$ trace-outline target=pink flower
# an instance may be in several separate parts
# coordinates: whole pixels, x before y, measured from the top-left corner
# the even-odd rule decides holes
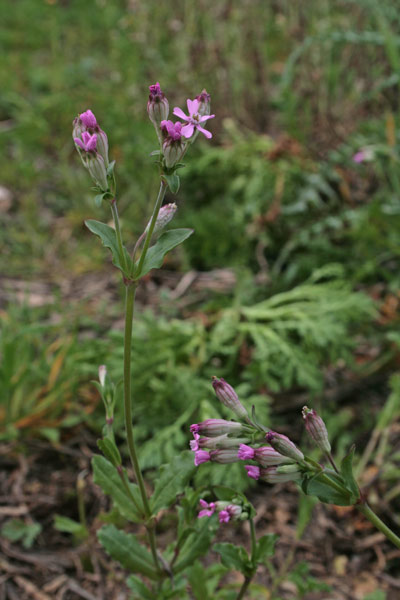
[[[256,466],[250,465],[246,465],[245,467],[247,471],[247,475],[251,478],[258,480],[260,476],[260,468]]]
[[[201,126],[202,123],[216,116],[214,115],[203,115],[199,114],[200,102],[197,98],[193,100],[187,99],[187,105],[189,116],[186,115],[179,107],[175,107],[172,113],[188,123],[182,128],[182,135],[187,138],[191,137],[196,129],[202,133],[208,138],[212,138],[212,134]]]
[[[195,451],[195,458],[194,462],[195,466],[198,466],[203,463],[207,462],[211,460],[211,457],[209,452],[204,450],[199,450]]]
[[[168,136],[171,140],[176,141],[180,140],[182,136],[182,123],[180,122],[173,123],[171,120],[163,120],[160,125],[162,133],[166,136]]]
[[[244,444],[240,444],[238,454],[238,458],[242,460],[250,460],[254,458],[255,452],[253,448]]]
[[[190,449],[195,452],[199,450],[199,442],[200,436],[198,433],[194,433],[194,439],[190,441]]]
[[[87,110],[86,112],[80,114],[79,117],[85,127],[94,129],[97,125],[97,121],[95,116],[91,110]]]
[[[97,140],[97,135],[95,134],[91,135],[87,132],[83,132],[82,135],[82,139],[76,137],[74,140],[75,144],[83,150],[87,152],[93,151],[96,150]]]
[[[199,511],[198,518],[201,518],[205,516],[210,517],[214,514],[215,510],[215,503],[208,503],[202,499],[200,499],[199,503],[203,510]]]
[[[230,512],[229,514],[228,510],[221,510],[219,514],[219,522],[222,523],[226,523],[230,521],[231,517]]]

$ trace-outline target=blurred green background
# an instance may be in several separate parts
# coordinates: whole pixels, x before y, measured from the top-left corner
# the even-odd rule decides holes
[[[150,277],[139,292],[140,312],[135,321],[133,380],[137,429],[143,464],[152,468],[187,445],[189,423],[225,412],[215,402],[209,381],[212,374],[224,377],[236,386],[247,405],[255,404],[260,418],[277,426],[291,421],[300,432],[299,401],[314,402],[323,410],[339,452],[355,440],[361,452],[391,390],[388,382],[399,366],[400,263],[399,90],[400,68],[400,3],[396,1],[207,0],[145,1],[22,0],[5,2],[0,33],[0,187],[1,301],[0,382],[1,440],[44,438],[57,444],[81,426],[100,432],[105,415],[91,380],[96,378],[98,365],[105,362],[115,382],[122,376],[121,289],[107,253],[83,226],[84,218],[111,220],[108,206],[95,207],[87,173],[82,168],[71,139],[72,119],[90,107],[109,137],[111,158],[115,160],[124,237],[133,241],[145,227],[158,186],[157,172],[149,153],[156,148],[155,134],[146,112],[148,86],[159,81],[173,109],[206,88],[212,95],[212,141],[199,140],[188,155],[179,194],[176,226],[194,227],[195,235],[166,261],[165,270]],[[187,271],[204,286],[189,286],[183,295],[176,286]],[[390,418],[398,415],[400,393],[394,377]],[[214,467],[212,478],[222,478],[222,471]],[[396,480],[398,468],[387,476]]]

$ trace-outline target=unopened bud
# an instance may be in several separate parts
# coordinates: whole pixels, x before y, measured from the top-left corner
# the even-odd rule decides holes
[[[107,172],[103,158],[100,154],[96,153],[89,153],[87,159],[88,163],[88,169],[91,176],[94,181],[100,189],[104,192],[108,190]]]
[[[234,438],[230,437],[226,434],[214,437],[200,437],[199,433],[194,433],[194,440],[190,440],[190,447],[193,452],[201,448],[213,449],[228,448],[238,448],[240,444],[245,445],[241,443],[249,440],[247,439],[239,438]]]
[[[302,477],[301,473],[298,469],[296,465],[289,465],[285,466],[272,466],[265,469],[261,469],[260,475],[260,479],[268,483],[283,483],[291,481],[300,481]],[[289,471],[281,471],[286,468],[287,470],[289,467]],[[294,466],[294,469],[290,468]]]
[[[317,413],[314,409],[309,409],[306,405],[302,410],[302,414],[305,422],[305,426],[308,433],[315,443],[322,451],[326,453],[330,453],[331,447],[328,437],[327,429],[323,420]]]
[[[211,111],[210,106],[210,101],[211,97],[204,88],[203,90],[196,98],[199,102],[198,114],[201,116],[208,115],[210,115]]]
[[[158,81],[156,84],[149,86],[149,92],[150,90],[149,99],[147,105],[147,109],[149,117],[152,122],[157,129],[160,127],[161,121],[168,119],[169,109],[169,103],[161,89]]]
[[[226,407],[230,409],[236,414],[239,419],[245,420],[249,419],[247,411],[240,401],[237,394],[231,385],[229,384],[222,378],[218,380],[215,376],[212,379],[212,383],[217,397]]]
[[[235,421],[230,421],[222,419],[207,419],[205,421],[191,425],[189,430],[193,433],[199,433],[209,437],[216,437],[225,434],[239,435],[245,431],[245,429],[242,424]]]
[[[157,217],[154,229],[154,233],[158,232],[165,228],[168,223],[172,220],[177,210],[177,204],[173,203],[162,206]],[[145,231],[148,231],[151,221],[150,219]]]
[[[100,155],[101,155],[104,161],[106,169],[107,169],[109,165],[108,150],[109,146],[108,145],[108,138],[106,134],[102,129],[98,128],[97,137],[97,150]]]
[[[107,369],[105,365],[100,365],[98,369],[98,373],[100,385],[104,388],[105,386],[105,382],[107,373]]]
[[[212,450],[210,453],[210,460],[217,463],[222,464],[228,464],[233,463],[239,461],[237,456],[238,452],[238,448],[228,448],[226,449],[222,449]]]
[[[165,165],[168,169],[171,168],[177,164],[181,158],[184,149],[184,145],[181,139],[177,140],[167,137],[163,143],[162,147],[163,151]]]
[[[282,455],[286,457],[290,458],[296,461],[304,461],[304,455],[287,436],[269,431],[266,436],[267,442],[278,452]]]
[[[267,467],[275,465],[283,464],[288,462],[288,458],[279,453],[271,447],[267,446],[262,447],[254,449],[242,443],[239,448],[238,458],[242,460],[254,460],[258,462],[262,467]]]

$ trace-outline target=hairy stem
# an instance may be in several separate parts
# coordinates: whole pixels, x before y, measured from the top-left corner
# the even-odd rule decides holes
[[[121,258],[124,271],[127,272],[128,267],[124,250],[123,246],[121,230],[119,220],[118,212],[117,208],[116,197],[111,202],[111,209],[114,222],[115,229],[117,240],[118,247]]]
[[[133,435],[131,392],[131,358],[132,326],[134,307],[134,303],[136,288],[136,284],[126,285],[125,320],[124,347],[124,405],[125,423],[128,447],[131,463],[134,471],[141,495],[145,516],[148,522],[146,526],[153,559],[158,571],[160,568],[157,554],[154,527],[154,523],[148,523],[151,519],[152,515],[145,488],[143,476],[140,468]]]
[[[356,506],[361,513],[381,532],[398,548],[400,548],[400,538],[377,516],[367,503],[361,503]]]
[[[162,179],[161,181],[158,195],[150,223],[146,236],[142,252],[141,254],[136,272],[138,277],[140,275],[147,252],[151,239],[155,226],[160,208],[166,192],[167,185]]]

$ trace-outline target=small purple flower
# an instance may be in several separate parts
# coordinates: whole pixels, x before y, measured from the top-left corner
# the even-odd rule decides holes
[[[212,134],[201,126],[202,123],[216,116],[214,115],[201,115],[199,111],[200,107],[200,101],[197,99],[192,100],[188,99],[187,104],[189,115],[188,117],[179,107],[175,107],[172,113],[188,123],[182,128],[182,135],[187,138],[191,137],[196,129],[205,135],[209,140],[212,136]]]
[[[210,452],[202,450],[198,450],[196,451],[195,452],[195,458],[194,462],[195,466],[198,466],[203,463],[207,462],[211,460]]]
[[[161,123],[161,130],[164,136],[169,138],[174,141],[180,140],[182,136],[182,123],[180,122],[173,123],[171,120],[162,120]]]
[[[210,517],[214,514],[215,510],[215,503],[208,503],[202,499],[201,498],[199,502],[202,509],[198,514],[198,518],[201,518],[205,516]]]
[[[239,446],[238,457],[241,460],[250,460],[254,459],[255,454],[255,450],[249,446],[245,445],[246,444],[242,444]]]
[[[89,129],[89,128],[93,129],[97,127],[97,121],[95,116],[91,110],[88,110],[83,113],[80,114],[79,117],[85,127]]]
[[[251,465],[245,465],[246,471],[247,469],[247,474],[249,477],[254,479],[257,480],[260,478],[260,471],[261,471],[259,467]]]
[[[304,461],[304,455],[288,437],[282,434],[270,431],[266,434],[266,438],[268,442],[277,452],[284,456],[292,459],[296,461]]]
[[[230,521],[231,517],[230,512],[229,514],[228,510],[221,510],[218,516],[220,524],[221,523],[227,523]]]
[[[230,421],[222,419],[207,419],[205,421],[191,425],[189,430],[193,433],[201,433],[206,436],[212,437],[216,437],[225,434],[241,434],[244,430],[243,425],[235,421]]]
[[[199,450],[199,443],[200,435],[196,433],[194,433],[194,439],[190,441],[190,449],[195,452]]]
[[[82,139],[75,137],[74,140],[75,144],[80,148],[86,152],[96,151],[97,139],[97,135],[95,134],[91,135],[87,132],[86,131],[82,133]]]

